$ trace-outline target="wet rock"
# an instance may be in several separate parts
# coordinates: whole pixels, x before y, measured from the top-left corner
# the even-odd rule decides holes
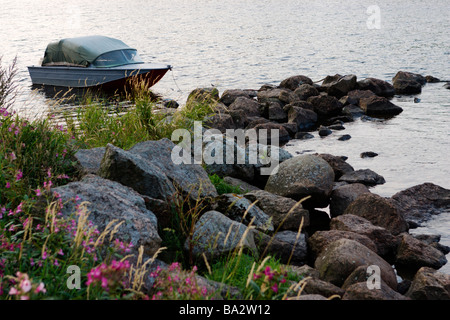
[[[447,82],[443,87],[446,89],[450,89],[450,82]]]
[[[270,121],[281,122],[286,122],[288,118],[288,115],[284,110],[280,103],[274,102],[272,102],[267,104],[266,109],[267,107],[267,117]]]
[[[347,141],[351,139],[351,135],[347,134],[341,136],[337,139],[340,141]]]
[[[313,85],[304,83],[306,84],[302,84],[296,89],[295,89],[294,93],[298,96],[300,100],[305,100],[305,101],[310,97],[319,95],[319,92]]]
[[[233,119],[233,118],[230,114],[226,113],[217,113],[210,116],[206,116],[204,119],[203,126],[206,128],[211,128],[218,129],[220,132],[225,133],[227,129],[236,129]]]
[[[396,94],[416,94],[421,93],[422,86],[426,83],[426,78],[418,74],[413,73],[409,72],[400,71],[393,77],[393,84]]]
[[[258,91],[257,95],[257,99],[259,103],[277,102],[283,105],[299,100],[299,98],[290,90],[281,88],[277,88],[275,89],[271,89],[263,91]]]
[[[229,194],[223,194],[214,199],[213,203],[211,204],[211,208],[216,211],[222,212],[224,215],[233,220],[244,224],[248,226],[253,218],[252,225],[259,230],[269,232],[274,231],[274,226],[269,216],[257,206],[244,197],[240,195],[228,193]]]
[[[99,148],[85,149],[81,149],[76,152],[75,155],[77,169],[82,176],[88,174],[97,174],[100,168],[100,164],[104,155],[105,151],[105,147],[97,147]]]
[[[324,126],[320,126],[318,130],[318,132],[319,136],[324,137],[329,135],[332,134],[332,129],[331,131],[328,127]]]
[[[301,155],[287,160],[281,163],[277,173],[270,176],[266,185],[265,190],[285,197],[289,197],[298,200],[310,195],[311,199],[306,200],[305,205],[308,203],[313,206],[320,207],[326,207],[329,202],[329,197],[333,188],[334,172],[330,165],[320,157],[312,155]]]
[[[171,108],[175,109],[179,107],[179,103],[175,100],[173,99],[167,98],[162,100],[163,106],[166,108]]]
[[[365,282],[359,282],[351,285],[346,289],[345,293],[342,298],[342,300],[411,300],[397,292],[390,287],[381,280],[380,289],[370,289]]]
[[[318,119],[317,115],[314,111],[307,109],[295,106],[293,106],[288,109],[288,122],[296,124],[299,131],[302,130],[308,130],[314,128]]]
[[[422,85],[425,85],[427,81],[425,77],[419,74],[410,72],[400,71],[392,78],[393,82],[395,82],[398,80],[404,80],[413,81],[417,82]]]
[[[439,243],[441,238],[441,235],[429,234],[413,234],[413,237],[437,249],[446,255],[446,254],[450,253],[450,247]]]
[[[260,252],[278,259],[283,263],[288,263],[292,265],[305,265],[308,253],[307,248],[306,238],[303,233],[299,234],[297,232],[285,230],[277,233],[271,237],[264,235],[260,235],[261,239],[258,242],[258,247]]]
[[[384,97],[373,96],[368,98],[361,98],[359,104],[366,114],[370,116],[391,116],[400,114],[403,110],[402,108],[394,104]]]
[[[375,244],[369,237],[353,232],[349,231],[335,230],[325,230],[321,231],[319,230],[314,233],[307,241],[312,254],[315,258],[319,256],[325,247],[335,241],[341,239],[349,239],[354,240],[362,244],[373,251],[377,253],[377,248]]]
[[[229,89],[224,91],[219,101],[223,103],[227,106],[229,106],[239,97],[244,97],[250,99],[254,98],[256,95],[256,91],[249,90],[235,89]]]
[[[253,232],[246,232],[247,227],[243,224],[235,221],[225,216],[221,213],[216,211],[206,211],[195,224],[194,233],[191,240],[187,239],[184,247],[186,251],[191,249],[194,256],[201,258],[204,253],[209,262],[214,259],[227,254],[240,247],[243,247],[245,251],[254,254],[258,254],[254,239]]]
[[[369,169],[360,169],[345,174],[339,178],[339,181],[344,181],[348,183],[361,183],[368,186],[373,186],[379,184],[383,184],[385,183],[385,179],[380,175]]]
[[[314,138],[314,135],[311,134],[307,132],[297,132],[295,135],[295,139],[304,140]]]
[[[345,130],[345,128],[342,123],[335,123],[337,124],[328,125],[328,128],[332,130],[336,130],[340,131],[341,130]]]
[[[313,85],[313,81],[308,77],[303,75],[295,75],[297,76],[292,76],[282,81],[281,82],[279,86],[282,88],[285,88],[294,91],[302,85],[305,84]]]
[[[381,278],[385,281],[387,285],[393,289],[397,289],[397,281],[395,273],[391,265],[370,249],[356,241],[348,239],[341,239],[333,242],[324,248],[322,252],[315,261],[315,268],[320,272],[320,279],[330,282],[337,286],[342,286],[347,277],[359,266],[364,265],[377,265],[381,271]]]
[[[352,117],[352,118],[356,118],[361,116],[364,115],[364,111],[358,106],[354,104],[349,104],[345,106],[344,106],[342,110],[342,112],[344,115],[348,115]]]
[[[339,100],[343,105],[349,105],[351,104],[359,106],[360,102],[361,99],[374,97],[378,96],[371,91],[369,90],[362,90],[356,89],[347,93],[347,95],[343,97]]]
[[[429,75],[427,75],[426,77],[425,75],[426,82],[429,83],[436,83],[441,81],[441,80],[433,76]]]
[[[424,183],[406,189],[395,194],[391,197],[398,207],[401,213],[403,214],[410,225],[417,226],[428,220],[434,216],[450,209],[450,190],[441,187],[432,183]]]
[[[144,246],[144,252],[149,255],[153,255],[160,247],[162,241],[158,233],[157,219],[153,212],[147,209],[144,200],[141,195],[132,189],[117,182],[111,181],[92,174],[89,174],[83,177],[81,181],[74,182],[52,189],[52,192],[58,193],[65,205],[61,212],[65,217],[77,211],[76,206],[84,202],[89,213],[88,220],[92,221],[100,232],[104,231],[107,225],[115,219],[118,223],[122,222],[115,235],[116,239],[133,243],[133,252],[136,254],[140,246]],[[76,202],[73,200],[78,196],[80,200]]]
[[[260,105],[259,103],[252,99],[246,97],[240,96],[241,97],[237,97],[234,101],[228,108],[231,111],[235,111],[239,110],[243,111],[246,117],[250,117],[261,116]]]
[[[317,114],[320,119],[324,119],[339,115],[342,110],[343,106],[341,102],[335,97],[326,95],[320,95],[318,96],[313,96],[308,98],[307,102],[313,105],[314,110]]]
[[[339,156],[335,156],[330,154],[318,154],[321,158],[325,160],[332,168],[334,172],[335,176],[335,180],[337,180],[343,175],[346,173],[353,172],[354,168],[349,164],[345,161],[346,157]]]
[[[439,272],[431,268],[427,267],[421,267],[417,272],[413,280],[409,289],[405,295],[410,298],[414,300],[450,300],[450,275]]]
[[[399,241],[391,232],[384,228],[374,225],[368,220],[359,216],[349,214],[345,214],[331,219],[330,224],[330,230],[338,230],[354,232],[366,236],[374,242],[377,248],[376,253],[385,259],[390,261],[394,258]]]
[[[438,269],[448,262],[447,260],[442,252],[435,248],[421,241],[406,233],[401,235],[401,241],[399,245],[395,264],[400,268],[417,270],[423,267],[430,267],[436,269]]]
[[[360,157],[363,158],[372,158],[378,156],[378,153],[373,152],[371,151],[366,151],[368,152],[364,152],[360,154]]]
[[[384,97],[390,97],[394,96],[395,92],[393,85],[385,81],[379,79],[373,78],[366,78],[366,79],[358,81],[358,86],[359,90],[369,90],[376,94],[376,95]]]
[[[303,226],[305,227],[309,226],[309,214],[308,210],[303,209],[302,205],[297,203],[295,200],[277,195],[263,190],[258,190],[249,192],[244,195],[249,201],[253,203],[257,200],[256,205],[264,211],[272,220],[275,230],[289,230],[298,231],[300,225],[303,218]]]
[[[331,194],[330,209],[330,213],[331,217],[335,217],[340,215],[344,213],[347,207],[363,193],[370,193],[369,189],[365,185],[358,183],[354,183],[352,184],[348,184],[338,187],[333,190]]]
[[[343,214],[351,214],[359,216],[368,220],[373,224],[385,228],[395,235],[408,231],[409,227],[408,224],[401,213],[390,199],[384,198],[376,194],[365,192],[367,193],[363,193],[348,206]]]
[[[275,143],[271,139],[276,139],[278,144],[283,144],[289,141],[290,139],[290,134],[282,124],[271,122],[266,122],[268,123],[263,123],[257,124],[254,128],[258,133],[258,143],[271,144]],[[267,141],[263,141],[260,139],[261,135],[259,134],[259,130],[266,130],[263,132],[267,132]]]
[[[356,75],[348,75],[342,76],[338,74],[334,76],[327,76],[322,83],[322,87],[324,91],[326,91],[329,95],[334,96],[339,98],[346,95],[350,91],[356,89],[357,85],[357,79]]]

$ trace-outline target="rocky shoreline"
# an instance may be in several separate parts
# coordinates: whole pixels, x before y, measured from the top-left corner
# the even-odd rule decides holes
[[[195,225],[193,237],[186,240],[185,251],[191,250],[195,259],[213,261],[240,246],[257,256],[271,255],[290,265],[292,270],[309,278],[299,299],[325,299],[336,295],[345,300],[375,299],[380,300],[429,299],[450,299],[450,276],[437,270],[448,262],[445,256],[450,249],[439,243],[439,236],[413,235],[408,231],[435,215],[450,209],[450,191],[428,182],[401,191],[387,199],[370,192],[371,186],[384,183],[384,178],[369,169],[355,170],[344,157],[328,154],[292,155],[282,148],[267,146],[268,155],[278,154],[279,163],[278,173],[268,176],[260,173],[268,164],[248,162],[249,146],[240,146],[234,141],[223,139],[223,149],[229,143],[234,144],[234,151],[245,155],[246,163],[218,164],[174,164],[170,156],[175,144],[167,139],[139,143],[129,150],[124,150],[110,144],[106,147],[79,151],[76,155],[81,174],[80,180],[54,189],[64,202],[77,197],[89,203],[90,219],[102,230],[113,218],[126,221],[117,232],[118,237],[133,243],[136,249],[143,245],[147,259],[160,249],[162,240],[157,231],[169,226],[173,217],[172,204],[180,198],[193,200],[204,199],[205,208]],[[328,76],[319,85],[306,76],[298,75],[283,80],[279,86],[265,85],[258,90],[232,89],[224,91],[221,96],[216,88],[198,88],[189,95],[187,104],[196,102],[214,104],[216,113],[205,118],[205,126],[216,129],[223,134],[229,129],[278,129],[281,144],[293,139],[308,139],[308,132],[317,131],[322,137],[336,130],[345,130],[345,124],[361,116],[373,121],[401,114],[403,110],[389,100],[393,95],[420,93],[422,86],[438,79],[400,71],[393,79],[393,84],[372,77],[358,81],[356,75]],[[241,194],[218,194],[207,174],[218,174],[229,184],[241,187]],[[368,288],[368,267],[378,266],[382,282],[378,289]],[[165,100],[163,109],[170,121],[171,107],[179,106],[175,101]],[[201,278],[212,289],[221,286]],[[63,214],[68,214],[74,209],[69,206]],[[204,150],[213,142],[203,142]],[[147,285],[150,292],[151,283],[149,278]]]

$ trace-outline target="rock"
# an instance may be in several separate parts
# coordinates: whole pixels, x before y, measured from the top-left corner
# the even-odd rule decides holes
[[[260,139],[260,135],[259,130],[266,130],[263,132],[267,132],[267,144],[273,144],[272,138],[273,140],[277,134],[278,138],[278,144],[281,145],[289,141],[290,139],[290,135],[288,131],[284,128],[282,124],[272,122],[269,122],[265,123],[257,124],[253,129],[257,130],[258,136],[258,143],[263,143]]]
[[[369,90],[373,92],[375,94],[379,96],[386,97],[393,97],[395,93],[395,90],[392,84],[382,80],[374,78],[366,78],[366,79],[358,81],[358,86],[359,90]]]
[[[305,101],[310,97],[319,95],[319,92],[313,85],[304,83],[306,84],[302,84],[296,89],[295,89],[294,93],[298,96],[300,100],[304,100]]]
[[[359,105],[367,115],[372,116],[392,116],[400,114],[403,110],[402,108],[394,104],[384,97],[373,96],[368,98],[361,98]]]
[[[218,129],[220,132],[225,133],[227,129],[234,129],[236,128],[234,123],[233,118],[230,114],[224,113],[217,113],[210,116],[207,116],[204,118],[203,125],[206,128],[211,128]]]
[[[347,141],[351,139],[351,135],[347,134],[341,136],[337,139],[340,141]]]
[[[288,115],[284,110],[280,103],[276,102],[271,102],[266,105],[267,110],[267,117],[270,121],[281,122],[286,122],[288,118]]]
[[[385,182],[385,178],[380,175],[376,173],[369,169],[360,169],[352,172],[347,173],[341,176],[338,180],[339,181],[344,181],[348,183],[361,183],[368,186],[373,186],[379,184],[384,184]]]
[[[443,87],[446,89],[450,89],[450,82],[447,82]]]
[[[52,192],[56,192],[65,205],[61,212],[66,217],[76,212],[76,205],[86,202],[86,207],[89,213],[88,220],[92,221],[99,231],[103,232],[108,224],[117,218],[117,224],[123,222],[117,230],[114,238],[133,243],[133,253],[137,253],[140,246],[144,246],[144,252],[149,255],[153,255],[160,247],[162,241],[158,233],[157,219],[153,212],[147,209],[144,200],[136,191],[117,182],[107,180],[95,175],[89,174],[83,177],[81,181],[74,182],[58,187],[52,189]],[[77,203],[73,200],[77,195],[80,199]]]
[[[195,224],[194,232],[191,240],[187,239],[184,248],[187,250],[192,250],[193,255],[199,258],[203,253],[211,264],[211,260],[227,254],[241,247],[248,252],[254,254],[258,254],[254,239],[253,232],[246,232],[247,228],[244,224],[234,221],[217,211],[206,211]]]
[[[295,75],[297,76],[292,76],[282,81],[281,82],[279,86],[282,88],[285,88],[294,91],[302,85],[305,84],[313,85],[313,81],[308,77],[303,75]]]
[[[401,241],[398,248],[395,265],[402,268],[411,270],[417,270],[423,267],[430,267],[436,269],[438,269],[448,262],[445,256],[442,252],[426,243],[421,241],[406,233],[401,235]]]
[[[233,177],[225,176],[223,179],[226,183],[232,186],[239,187],[241,191],[242,194],[253,191],[256,191],[261,190],[261,189],[248,183],[244,181]]]
[[[349,239],[354,240],[362,244],[373,251],[377,253],[377,248],[375,244],[369,237],[353,232],[349,231],[335,230],[324,230],[322,231],[316,231],[307,241],[314,258],[318,257],[326,246],[337,240],[342,239]]]
[[[207,173],[200,164],[183,164],[185,163],[175,164],[172,158],[172,151],[175,145],[171,140],[165,138],[157,141],[146,141],[138,143],[129,150],[130,153],[137,155],[143,158],[148,162],[159,168],[168,178],[176,188],[180,190],[184,195],[188,194],[193,200],[197,200],[199,198],[208,198],[217,196],[217,192],[210,180]]]
[[[417,82],[421,85],[425,85],[427,81],[425,77],[419,74],[408,72],[403,71],[399,71],[393,78],[393,83],[394,83],[399,80],[402,80],[413,81]]]
[[[252,225],[262,231],[266,231],[270,232],[274,231],[274,227],[270,217],[255,204],[254,204],[242,196],[229,193],[227,194],[222,194],[215,199],[211,206],[213,210],[221,212],[230,219],[248,225],[254,218]]]
[[[246,117],[248,117],[261,116],[260,105],[259,103],[252,99],[240,96],[241,97],[237,97],[234,101],[228,108],[231,111],[235,111],[242,110],[244,113]]]
[[[450,253],[450,247],[440,244],[441,235],[423,234],[413,234],[413,237],[437,249],[446,255],[446,254]]]
[[[344,128],[343,124],[339,123],[335,123],[337,124],[328,125],[328,128],[332,130],[345,130],[345,126]]]
[[[302,205],[297,203],[295,200],[277,195],[263,190],[249,192],[244,195],[252,204],[257,200],[256,205],[264,211],[272,220],[275,230],[289,230],[298,231],[300,224],[303,218],[303,226],[305,227],[309,226],[309,214],[308,210],[303,209]]]
[[[380,289],[374,288],[370,290],[365,282],[359,282],[351,285],[346,289],[345,293],[342,298],[342,300],[410,300],[394,290],[382,281],[381,280]]]
[[[304,140],[314,138],[314,135],[311,134],[307,132],[297,132],[295,135],[295,139]]]
[[[75,155],[77,169],[82,176],[88,174],[97,174],[100,168],[100,164],[104,155],[105,151],[105,147],[97,147],[99,148],[85,149],[81,149],[76,152]]]
[[[391,265],[384,260],[374,252],[358,242],[350,239],[340,239],[333,242],[324,248],[322,252],[315,261],[315,268],[320,272],[320,279],[330,282],[337,286],[342,286],[347,277],[359,266],[364,265],[377,265],[381,271],[381,277],[390,288],[396,289],[397,285],[397,281],[395,273]]]
[[[348,184],[338,187],[333,190],[331,194],[330,209],[330,213],[331,217],[335,217],[344,214],[347,207],[363,193],[370,193],[369,189],[365,185],[358,183],[351,183],[353,184]]]
[[[356,118],[361,116],[364,115],[364,111],[358,106],[353,104],[349,104],[345,106],[344,106],[342,110],[342,112],[344,115],[348,115],[352,117],[352,118]]]
[[[108,144],[105,150],[105,154],[101,163],[100,169],[98,173],[103,178],[119,182],[124,185],[130,187],[139,193],[146,196],[167,201],[172,199],[176,191],[173,185],[169,179],[159,167],[146,159],[136,154],[121,149],[110,144]]]
[[[441,80],[433,76],[429,75],[427,75],[426,77],[425,75],[426,82],[429,83],[434,83],[441,82]]]
[[[318,132],[319,136],[324,137],[329,135],[332,134],[332,129],[331,131],[328,127],[324,126],[320,126],[318,130]]]
[[[313,206],[322,207],[326,207],[329,202],[329,197],[333,188],[334,174],[333,170],[327,162],[318,156],[310,155],[302,155],[291,158],[285,161],[280,164],[278,172],[270,176],[266,185],[265,190],[281,196],[288,197],[298,200],[310,195],[312,199],[309,199],[305,202]]]
[[[322,87],[329,95],[334,96],[339,98],[346,95],[350,91],[356,89],[357,85],[357,79],[356,75],[347,75],[343,76],[339,75],[333,76],[327,76],[322,83]]]
[[[288,296],[288,300],[328,300],[327,298],[321,295],[317,294],[303,294],[299,296],[289,297]]]
[[[345,214],[331,219],[330,224],[330,230],[336,230],[349,231],[366,236],[374,242],[377,248],[376,253],[385,259],[390,260],[394,259],[398,244],[398,239],[391,232],[384,228],[374,225],[366,219],[352,214]]]
[[[163,106],[166,108],[173,108],[175,109],[179,107],[179,103],[176,101],[172,99],[168,98],[162,100]]]
[[[287,89],[279,88],[275,88],[277,89],[271,89],[263,91],[258,91],[257,96],[258,102],[260,103],[277,102],[283,105],[291,103],[291,102],[299,100],[299,98],[291,91]]]
[[[421,93],[422,89],[422,85],[419,83],[415,81],[409,80],[398,80],[394,82],[394,87],[397,95],[398,94],[417,94]]]
[[[405,295],[410,298],[414,300],[450,300],[450,275],[439,272],[431,268],[427,267],[421,267],[417,272],[413,280],[409,289]]]
[[[224,91],[219,101],[223,103],[227,106],[229,106],[239,97],[244,97],[248,99],[253,99],[256,95],[256,91],[249,90],[235,89],[229,89]]]
[[[314,278],[319,278],[319,273],[317,270],[306,264],[301,266],[297,266],[291,265],[287,266],[289,272],[292,272],[299,276],[303,278],[309,277]]]
[[[400,212],[404,215],[406,220],[412,225],[418,225],[430,219],[435,215],[439,214],[442,212],[450,210],[450,190],[441,187],[432,183],[424,183],[406,189],[395,194],[391,198],[396,204]]]
[[[258,244],[259,251],[265,255],[269,255],[280,260],[281,263],[287,263],[290,265],[303,265],[306,263],[307,255],[307,247],[306,238],[303,233],[299,234],[295,232],[287,230],[275,233],[272,237],[265,235],[261,235],[261,239]]]
[[[291,137],[294,137],[295,135],[298,131],[298,125],[295,123],[282,123],[280,124],[284,127]]]
[[[288,121],[289,123],[293,123],[297,125],[297,130],[306,130],[314,128],[318,119],[317,115],[314,111],[300,107],[294,106],[293,106],[289,108],[288,113]]]
[[[348,173],[354,171],[354,168],[344,160],[345,157],[330,155],[332,154],[318,154],[321,158],[325,160],[332,168],[334,172],[335,176],[335,180],[338,180],[343,174]]]
[[[318,96],[313,96],[308,98],[307,102],[313,105],[313,111],[317,113],[319,119],[324,119],[339,115],[342,110],[343,106],[341,102],[335,97],[326,95],[320,95]]]
[[[344,295],[345,291],[337,286],[329,282],[314,278],[312,278],[307,280],[303,288],[302,295],[304,294],[308,295],[313,294],[329,297],[336,295],[341,297]]]
[[[376,93],[375,95],[371,90],[362,90],[356,89],[347,93],[347,95],[343,97],[339,100],[343,105],[349,105],[351,104],[359,106],[360,104],[360,100],[366,98],[377,97]]]
[[[219,99],[219,92],[217,88],[211,87],[207,88],[197,88],[190,92],[187,99],[186,105],[205,104],[217,104],[217,103]]]
[[[373,224],[385,228],[395,235],[408,231],[409,227],[407,222],[397,208],[390,199],[384,198],[376,194],[366,192],[363,193],[348,206],[343,214],[351,214],[362,217],[368,220]]]
[[[378,153],[373,152],[371,151],[366,151],[368,152],[364,152],[360,154],[360,157],[363,158],[372,158],[378,156]]]

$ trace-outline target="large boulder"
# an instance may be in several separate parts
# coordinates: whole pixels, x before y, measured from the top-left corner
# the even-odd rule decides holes
[[[335,174],[335,180],[337,180],[343,175],[354,171],[354,168],[349,164],[346,161],[347,158],[343,156],[336,156],[329,154],[323,153],[317,155],[321,157],[322,158],[329,163],[328,164],[332,167]]]
[[[324,207],[328,206],[330,195],[333,187],[334,177],[334,171],[328,163],[320,157],[313,155],[303,155],[291,158],[281,163],[277,173],[270,176],[266,185],[265,190],[281,196],[288,197],[298,200],[308,196],[312,197],[304,203],[316,207]]]
[[[68,216],[76,212],[76,207],[84,202],[89,213],[88,219],[97,227],[100,232],[103,232],[108,224],[114,220],[117,220],[117,224],[122,223],[117,230],[115,237],[120,240],[129,242],[133,244],[133,252],[136,254],[140,246],[143,246],[145,254],[152,255],[159,249],[162,241],[158,233],[157,219],[153,212],[147,209],[143,198],[136,191],[117,182],[111,181],[92,174],[89,174],[83,177],[81,181],[74,182],[58,187],[52,189],[52,191],[57,193],[65,204],[61,212],[64,216]],[[74,201],[78,195],[78,202]]]
[[[409,227],[407,222],[394,204],[388,199],[375,194],[366,192],[362,194],[348,206],[344,212],[344,214],[351,214],[359,216],[368,220],[373,224],[385,228],[395,235],[408,231]]]
[[[323,95],[313,96],[308,98],[307,101],[309,103],[315,108],[312,110],[318,114],[319,119],[323,120],[331,117],[339,115],[342,110],[343,106],[341,102],[337,98],[333,96]]]
[[[241,110],[243,111],[246,116],[246,117],[250,117],[261,116],[260,104],[256,101],[252,99],[248,98],[244,96],[238,96],[234,101],[228,108],[230,111]]]
[[[302,205],[297,203],[296,201],[290,198],[284,197],[262,190],[247,192],[244,196],[252,202],[256,202],[256,205],[264,211],[272,220],[275,230],[290,230],[297,231],[303,218],[303,227],[309,227],[309,211],[304,209]]]
[[[347,207],[363,193],[370,193],[369,189],[365,185],[358,183],[354,183],[352,184],[346,184],[338,187],[333,190],[331,194],[330,209],[330,213],[331,217],[335,217],[340,215],[344,213]]]
[[[100,168],[100,164],[102,159],[105,152],[105,147],[97,147],[99,148],[83,149],[78,150],[75,154],[76,165],[80,175],[93,174],[97,174]]]
[[[362,80],[358,81],[358,86],[359,90],[369,90],[376,94],[376,95],[384,97],[390,97],[394,96],[395,92],[393,85],[383,80],[378,79],[374,78],[367,78]]]
[[[357,79],[356,75],[348,75],[342,76],[338,74],[334,76],[327,76],[323,81],[321,86],[323,91],[326,91],[330,95],[339,98],[346,95],[348,92],[353,90],[357,88]]]
[[[191,251],[196,258],[201,258],[204,253],[210,263],[211,260],[227,254],[242,247],[245,250],[253,254],[258,254],[254,239],[254,233],[247,230],[247,226],[231,219],[216,211],[206,211],[195,224],[194,232],[191,239],[188,238],[185,243],[185,250]]]
[[[428,220],[434,216],[450,209],[450,190],[441,187],[432,183],[424,183],[406,189],[394,194],[391,198],[397,206],[400,212],[404,215],[406,220],[412,225],[416,226]]]
[[[400,114],[403,110],[402,108],[394,104],[384,97],[374,96],[367,98],[360,98],[359,105],[367,115],[372,116],[392,116]]]
[[[305,234],[287,230],[275,233],[276,234],[271,237],[261,234],[255,236],[259,250],[262,254],[271,256],[280,260],[280,262],[285,264],[301,266],[305,264],[307,260],[308,249]]]
[[[217,88],[213,87],[207,87],[203,88],[197,88],[191,91],[188,96],[186,103],[186,106],[190,106],[198,104],[209,104],[216,105],[219,100],[219,92]]]
[[[360,169],[350,172],[346,173],[339,178],[338,181],[341,181],[349,183],[359,183],[363,184],[367,186],[373,186],[379,184],[383,184],[387,181],[385,181],[384,177],[369,169]]]
[[[298,96],[300,100],[305,100],[305,101],[310,97],[319,95],[319,91],[312,85],[310,84],[304,83],[294,90],[294,93]]]
[[[396,94],[416,94],[421,93],[421,89],[424,84],[426,84],[426,78],[418,74],[413,73],[409,72],[400,71],[392,78],[394,90]]]
[[[442,252],[428,244],[415,238],[407,233],[401,234],[401,241],[398,248],[395,265],[408,270],[417,270],[423,267],[430,267],[436,269],[440,268],[448,262],[445,256]]]
[[[303,131],[314,128],[318,119],[317,115],[314,111],[304,108],[296,106],[290,106],[288,109],[288,123],[294,123],[297,127],[297,131]]]
[[[450,275],[439,272],[434,269],[427,267],[422,267],[416,273],[409,289],[405,295],[410,298],[414,300],[450,300]]]
[[[308,77],[303,75],[295,75],[297,76],[292,76],[286,79],[282,80],[279,86],[279,87],[288,89],[294,91],[299,87],[304,84],[313,85],[313,81]]]
[[[277,102],[283,105],[299,100],[298,96],[294,94],[291,90],[282,88],[274,88],[276,89],[271,89],[262,91],[258,91],[257,95],[257,99],[259,103]]]
[[[333,242],[323,249],[321,253],[315,261],[315,268],[319,271],[321,279],[332,283],[340,287],[351,273],[359,266],[364,265],[375,265],[379,267],[381,271],[381,277],[386,283],[390,287],[396,291],[397,285],[397,280],[396,275],[391,265],[374,252],[355,240],[345,239],[340,239]]]
[[[391,260],[394,259],[399,240],[391,232],[384,228],[374,225],[366,219],[352,214],[345,214],[331,219],[330,224],[330,230],[337,230],[348,231],[360,234],[366,236],[374,242],[377,248],[376,253],[385,259]]]
[[[379,289],[377,288],[370,289],[365,282],[358,282],[349,286],[346,290],[344,296],[343,294],[342,300],[390,300],[388,301],[397,300],[410,300],[390,287],[383,281],[381,281]]]
[[[244,97],[250,99],[251,99],[256,96],[256,92],[252,90],[234,89],[229,89],[224,91],[219,101],[226,105],[226,106],[230,106],[238,97]]]

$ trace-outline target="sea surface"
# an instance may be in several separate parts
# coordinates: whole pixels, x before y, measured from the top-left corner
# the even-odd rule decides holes
[[[221,94],[226,89],[257,89],[264,84],[277,84],[289,76],[303,74],[317,82],[330,74],[355,74],[360,79],[373,77],[388,81],[400,70],[429,75],[450,81],[450,20],[448,0],[350,1],[317,1],[179,0],[116,0],[104,1],[92,0],[64,1],[22,0],[12,1],[0,0],[0,55],[4,66],[17,57],[19,93],[15,107],[17,111],[31,118],[44,115],[55,108],[56,99],[32,88],[27,66],[39,64],[47,44],[60,38],[98,34],[118,38],[137,49],[145,61],[169,64],[174,67],[153,89],[165,97],[174,99],[183,105],[189,92],[198,87],[216,86]],[[372,192],[388,197],[406,188],[426,182],[432,182],[450,190],[450,90],[443,88],[443,82],[426,84],[421,94],[413,96],[397,96],[391,101],[405,109],[400,115],[382,122],[370,122],[359,120],[345,125],[345,130],[321,139],[316,133],[314,139],[303,141],[292,140],[285,148],[293,154],[324,153],[347,156],[347,162],[357,169],[368,168],[385,177],[386,183],[373,188]],[[424,227],[410,232],[441,234],[441,244],[450,245],[450,212],[437,216]],[[371,151],[378,153],[376,158],[360,158],[360,152]],[[336,140],[341,134],[350,134],[352,138],[346,142]],[[446,256],[449,263],[440,270],[450,275],[450,256]],[[414,98],[421,100],[415,104]]]

